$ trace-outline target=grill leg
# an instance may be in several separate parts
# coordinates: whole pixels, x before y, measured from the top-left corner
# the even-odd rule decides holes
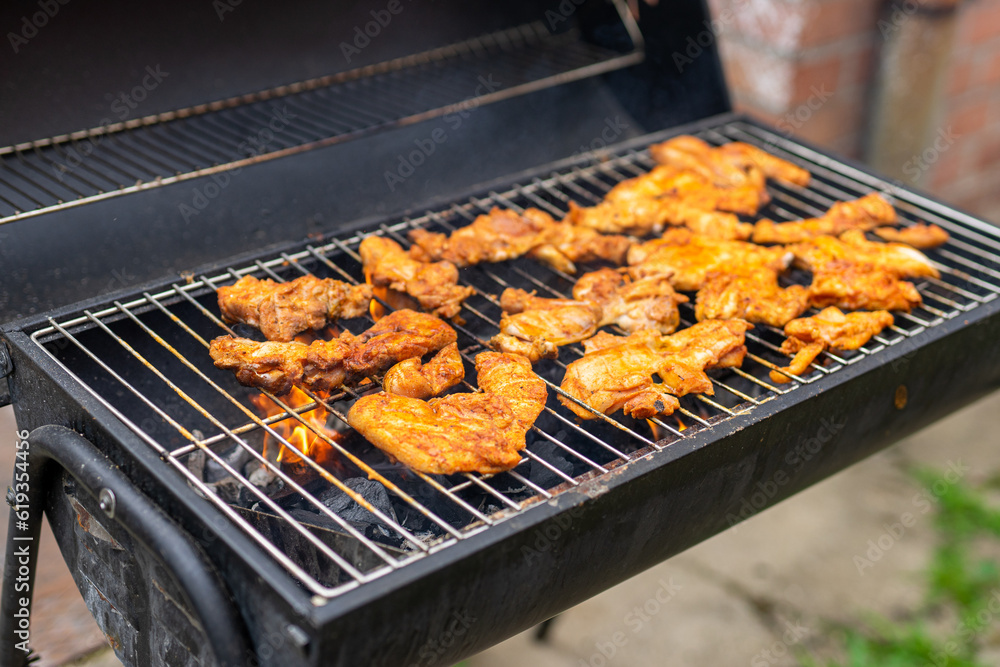
[[[558,616],[555,616],[544,621],[536,626],[534,640],[541,643],[548,643],[548,636],[551,630],[551,627]]]
[[[240,667],[252,662],[255,657],[247,639],[247,633],[237,610],[211,566],[178,527],[171,521],[87,440],[72,430],[58,426],[41,426],[28,436],[27,470],[31,473],[25,496],[14,497],[10,515],[0,614],[0,666],[24,667],[29,660],[22,641],[26,634],[21,617],[30,607],[40,528],[48,481],[55,466],[61,466],[92,496],[99,499],[108,517],[118,523],[136,540],[158,556],[183,589],[189,606],[197,617],[210,643],[217,664],[223,667]]]

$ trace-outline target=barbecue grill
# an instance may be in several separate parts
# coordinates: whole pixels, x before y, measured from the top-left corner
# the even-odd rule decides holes
[[[637,20],[622,2],[565,0],[561,3],[460,3],[309,6],[295,12],[251,4],[182,5],[141,17],[66,6],[26,45],[3,105],[14,121],[1,129],[0,212],[6,250],[2,368],[20,429],[30,431],[23,459],[31,485],[13,489],[3,600],[3,664],[24,665],[21,579],[30,582],[43,509],[88,607],[125,664],[447,665],[536,624],[867,456],[995,387],[999,378],[1000,235],[986,223],[730,111],[713,47],[687,63],[671,57],[707,28],[703,3],[642,5]],[[325,395],[263,398],[211,364],[207,341],[232,329],[219,317],[216,290],[248,274],[283,282],[305,274],[364,282],[357,246],[367,234],[385,235],[407,246],[409,229],[454,230],[493,207],[540,208],[560,219],[571,201],[593,205],[616,183],[652,168],[647,146],[684,132],[714,143],[747,141],[810,170],[810,187],[769,184],[772,201],[760,214],[779,221],[819,215],[833,203],[879,190],[892,199],[905,225],[925,220],[947,229],[952,240],[929,253],[942,277],[917,282],[925,303],[853,353],[824,353],[805,374],[776,385],[768,373],[785,364],[781,331],[759,325],[747,335],[749,352],[742,368],[713,372],[714,396],[685,396],[677,415],[645,421],[616,415],[580,422],[556,400],[564,367],[583,352],[575,345],[537,366],[551,393],[517,468],[499,475],[426,476],[391,462],[346,426],[346,410],[366,386]],[[498,329],[500,291],[509,286],[565,297],[574,278],[525,258],[461,270],[461,281],[475,289],[456,328],[466,365]],[[133,74],[159,61],[176,87],[151,90],[143,115],[97,124],[93,90],[120,89],[110,64],[125,53]],[[52,116],[38,117],[40,74],[52,56],[66,56]],[[318,444],[308,455],[293,440],[305,433]],[[359,333],[372,322],[362,318],[336,324]],[[301,453],[293,463],[273,455],[293,448]],[[86,44],[87,59],[67,57]]]

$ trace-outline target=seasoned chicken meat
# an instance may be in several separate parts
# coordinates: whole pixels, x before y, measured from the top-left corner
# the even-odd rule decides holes
[[[475,363],[481,393],[458,393],[425,401],[384,392],[360,398],[348,413],[348,422],[363,436],[381,450],[415,470],[429,474],[450,474],[467,472],[496,473],[511,469],[521,461],[519,453],[526,445],[525,435],[546,405],[547,393],[545,384],[531,369],[530,363],[522,357],[491,352],[478,354]]]
[[[827,349],[840,350],[857,350],[886,327],[892,325],[894,320],[891,314],[883,310],[871,312],[855,312],[846,314],[836,307],[828,307],[811,317],[791,320],[784,329],[787,338],[780,348],[783,353],[794,356],[790,365],[782,369],[786,374],[801,375],[822,351]],[[785,383],[791,380],[785,374],[771,370],[770,377],[775,383]]]
[[[218,304],[224,321],[244,323],[258,328],[271,341],[290,341],[300,332],[323,327],[327,322],[342,318],[360,317],[366,313],[372,297],[372,288],[368,285],[355,285],[331,279],[319,279],[309,274],[282,284],[268,279],[260,280],[247,274],[234,284],[218,288]]]
[[[927,277],[939,277],[939,273],[930,260],[921,252],[909,246],[897,243],[880,243],[868,241],[862,232],[855,230],[846,232],[839,237],[822,236],[803,243],[793,245],[788,248],[794,255],[797,264],[815,273],[833,261],[871,264],[883,271],[898,278]]]
[[[835,306],[847,310],[898,310],[907,311],[922,303],[921,295],[912,284],[900,279],[911,277],[938,277],[938,271],[926,256],[910,246],[894,243],[877,243],[868,241],[859,229],[843,233],[840,238],[823,236],[789,247],[796,259],[796,263],[813,272],[813,281],[809,288],[811,304],[817,307]]]
[[[780,247],[768,248],[741,241],[723,241],[702,237],[683,229],[670,229],[661,238],[635,245],[628,252],[629,273],[636,279],[660,275],[668,275],[675,289],[683,291],[697,291],[704,284],[708,273],[714,271],[753,270],[765,267],[777,272],[786,269],[791,260],[791,253]]]
[[[791,285],[785,289],[779,285],[777,272],[770,268],[762,267],[745,270],[738,268],[734,271],[710,271],[696,297],[695,315],[698,321],[716,319],[742,319],[755,323],[762,323],[781,328],[789,321],[805,312],[809,306],[809,289],[800,285]]]
[[[680,406],[676,397],[692,393],[714,394],[712,383],[705,373],[706,369],[740,366],[746,353],[745,332],[753,326],[743,320],[708,320],[668,336],[661,336],[656,331],[644,330],[623,338],[601,333],[585,345],[586,354],[568,365],[561,387],[570,396],[582,402],[598,413],[611,414],[620,409],[634,418],[647,418],[660,414],[669,415]],[[560,394],[559,401],[583,419],[594,419],[594,413]],[[653,382],[654,373],[660,377],[661,383]]]
[[[905,244],[920,249],[933,248],[944,244],[950,239],[949,234],[942,228],[934,224],[917,224],[904,228],[882,227],[874,230],[875,234],[886,241]]]
[[[501,296],[501,306],[504,311],[500,321],[500,333],[492,338],[490,343],[493,348],[508,353],[525,355],[533,362],[541,358],[553,358],[558,355],[557,347],[581,341],[593,335],[599,325],[602,314],[600,306],[587,302],[562,299],[548,299],[539,297],[516,288],[507,288]]]
[[[233,370],[242,384],[263,389],[281,396],[295,386],[317,391],[326,392],[345,384],[353,384],[384,370],[397,362],[438,350],[457,340],[455,330],[433,315],[401,309],[386,316],[360,335],[355,336],[345,331],[338,337],[328,341],[318,340],[309,345],[297,342],[260,342],[227,336],[219,337],[211,341],[210,354],[217,368]]]
[[[494,208],[487,214],[478,216],[470,225],[461,228],[448,235],[416,229],[409,233],[415,244],[410,252],[414,258],[424,261],[448,260],[460,268],[484,262],[500,262],[527,254],[568,273],[575,273],[575,263],[601,260],[621,264],[631,242],[626,236],[600,234],[592,229],[577,227],[567,222],[557,222],[549,214],[531,207],[520,213],[507,209]]]
[[[423,399],[438,395],[460,383],[465,378],[464,365],[456,343],[451,343],[443,348],[424,365],[418,357],[405,359],[390,368],[386,373],[382,382],[383,390],[389,393],[412,398]]]
[[[854,201],[834,203],[824,215],[818,218],[779,223],[766,219],[758,221],[754,226],[752,240],[757,243],[776,243],[785,244],[796,243],[827,235],[839,235],[849,230],[868,231],[880,226],[893,224],[898,219],[895,210],[879,193],[872,193]]]
[[[474,293],[473,287],[458,286],[458,270],[453,263],[446,261],[430,263],[415,260],[395,241],[381,236],[369,236],[362,241],[359,248],[367,280],[376,287],[386,288],[409,295],[417,301],[422,309],[443,318],[452,318],[458,315],[463,301]]]
[[[582,275],[573,287],[573,295],[576,300],[595,304],[601,308],[600,326],[615,324],[624,331],[633,332],[643,329],[654,329],[663,334],[673,333],[680,322],[677,304],[689,300],[685,296],[675,292],[667,275],[652,276],[636,280],[614,269],[605,268]]]
[[[733,142],[714,147],[702,140],[689,135],[682,135],[650,147],[650,154],[657,162],[694,171],[710,179],[719,187],[731,187],[750,186],[763,189],[765,177],[802,186],[808,185],[810,178],[809,172],[789,162],[776,157],[752,145],[741,142]]]

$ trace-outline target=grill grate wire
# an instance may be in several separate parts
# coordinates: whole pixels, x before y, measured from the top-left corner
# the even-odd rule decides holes
[[[1000,242],[983,229],[959,221],[925,205],[916,197],[756,126],[736,120],[696,133],[711,144],[745,140],[811,170],[814,182],[808,187],[769,183],[773,201],[760,214],[780,220],[819,215],[837,200],[856,198],[874,189],[893,195],[904,226],[920,220],[940,224],[953,236],[946,246],[928,252],[942,276],[916,282],[926,304],[909,314],[898,313],[894,324],[856,352],[823,353],[803,376],[789,376],[791,383],[777,387],[767,376],[788,360],[777,351],[783,336],[779,330],[762,324],[747,333],[749,351],[743,367],[712,374],[715,396],[684,396],[678,416],[642,422],[599,414],[583,425],[554,400],[564,365],[583,354],[581,345],[563,347],[560,358],[537,367],[550,388],[550,402],[530,433],[521,464],[501,475],[430,476],[383,463],[312,426],[302,415],[321,406],[346,428],[343,402],[358,398],[358,390],[345,389],[326,398],[308,391],[309,402],[297,407],[262,391],[283,413],[261,418],[233,377],[217,374],[207,353],[208,337],[231,331],[215,313],[215,289],[249,274],[281,281],[310,273],[356,282],[364,279],[356,248],[367,234],[329,239],[211,276],[201,275],[187,283],[83,313],[33,332],[32,338],[207,499],[236,524],[313,594],[316,605],[459,542],[616,466],[651,455],[734,416],[743,414],[993,299],[1000,293]],[[387,236],[407,246],[406,231],[420,226],[446,231],[465,225],[495,205],[517,209],[534,206],[562,218],[571,199],[585,205],[596,203],[615,183],[645,172],[654,164],[646,150],[627,150],[585,166],[578,166],[442,209],[383,225],[367,233]],[[289,449],[295,446],[273,426],[288,418],[304,426],[334,450],[346,467],[383,485],[399,506],[419,514],[435,529],[420,536],[378,508],[308,455],[298,454],[312,471],[378,518],[393,534],[395,549],[365,533],[332,510],[254,447],[250,439],[264,433]],[[524,258],[500,265],[481,265],[462,270],[462,281],[477,290],[462,310],[467,323],[457,326],[462,356],[468,364],[497,328],[499,292],[510,285],[536,289],[543,295],[566,297],[574,277]],[[187,458],[200,451],[237,480],[242,488],[305,540],[340,573],[337,581],[322,580],[271,542],[188,468]],[[229,464],[222,453],[239,446],[318,512],[368,551],[375,564],[363,567],[316,536],[305,522],[296,518]],[[62,338],[111,382],[171,429],[172,437],[156,439],[138,424],[141,411],[110,398],[75,372],[83,369],[50,344]],[[145,380],[166,387],[181,400],[189,419],[171,414],[136,377],[114,367],[122,354],[152,374]],[[543,485],[532,479],[533,465],[546,469],[554,483]],[[693,323],[693,307],[682,305],[682,326]],[[183,347],[192,345],[202,354],[185,353]],[[569,473],[552,452],[571,464]],[[215,430],[208,435],[201,433],[206,423]],[[207,405],[218,399],[226,410]],[[477,390],[468,380],[464,389]]]

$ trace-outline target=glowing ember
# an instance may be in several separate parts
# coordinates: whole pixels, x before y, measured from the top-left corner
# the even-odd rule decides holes
[[[340,467],[340,461],[334,449],[323,437],[339,442],[340,434],[326,426],[328,412],[321,407],[299,414],[302,421],[292,417],[271,424],[271,428],[290,444],[292,449],[266,432],[263,443],[263,456],[279,464],[282,469],[296,477],[314,477],[317,473],[303,457],[307,457],[328,471]],[[286,411],[260,393],[249,398],[265,418],[282,414]],[[313,402],[309,396],[297,388],[293,388],[291,393],[282,399],[291,409],[301,407]]]

